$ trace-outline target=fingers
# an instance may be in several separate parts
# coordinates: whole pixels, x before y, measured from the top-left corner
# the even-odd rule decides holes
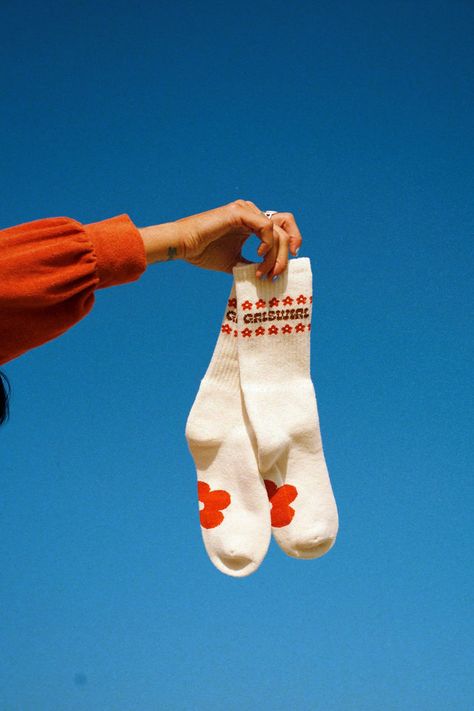
[[[289,212],[277,212],[272,217],[273,222],[283,229],[288,236],[288,245],[292,255],[297,257],[297,255],[302,243],[302,236],[293,214]],[[245,201],[245,203],[256,211],[261,212],[255,204],[250,201]],[[286,259],[286,266],[289,260]]]
[[[272,218],[274,222],[285,230],[289,238],[289,247],[292,255],[297,256],[302,243],[302,236],[292,213],[284,212],[275,214]]]
[[[277,253],[275,264],[269,275],[275,281],[281,273],[288,267],[288,255],[289,237],[286,232],[276,225],[274,225],[274,233],[276,233]]]
[[[302,241],[302,237],[293,214],[288,212],[276,213],[270,220],[252,201],[236,200],[228,206],[233,210],[234,216],[238,223],[252,230],[262,242],[256,253],[264,259],[257,267],[256,274],[257,278],[269,278],[276,279],[288,266],[288,253],[290,249],[292,256],[297,256]]]
[[[272,224],[272,244],[269,249],[266,243],[262,241],[262,244],[257,252],[259,256],[264,256],[263,261],[258,266],[256,272],[256,278],[267,278],[275,267],[278,250],[278,239],[275,232],[275,225]],[[268,218],[264,218],[269,222]]]
[[[276,258],[277,251],[274,234],[274,224],[254,205],[242,200],[238,200],[228,206],[233,210],[234,219],[236,223],[251,229],[251,231],[259,237],[262,243],[258,251],[259,256],[265,255],[263,262],[257,267],[256,276],[260,278],[266,276],[274,266]]]

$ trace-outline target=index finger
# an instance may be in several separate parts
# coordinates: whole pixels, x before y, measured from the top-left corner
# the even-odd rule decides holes
[[[254,234],[261,240],[262,244],[259,248],[258,252],[259,256],[265,256],[264,262],[260,264],[257,270],[257,276],[263,276],[273,269],[276,259],[276,252],[273,222],[261,212],[249,206],[236,203],[236,214],[243,225],[251,229]]]
[[[272,218],[276,223],[286,231],[289,237],[289,243],[291,251],[294,256],[297,256],[300,247],[302,243],[302,236],[292,213],[286,212],[279,212],[274,214]]]

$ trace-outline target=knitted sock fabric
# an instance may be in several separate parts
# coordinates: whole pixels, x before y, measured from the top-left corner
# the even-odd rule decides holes
[[[271,521],[274,538],[288,555],[299,558],[316,558],[327,552],[334,543],[338,528],[338,515],[323,452],[315,393],[310,373],[310,335],[312,304],[312,276],[309,258],[291,260],[285,273],[274,283],[255,278],[256,265],[234,267],[237,298],[238,326],[238,351],[241,387],[247,412],[257,441],[257,450],[260,473],[264,479],[271,506]]]
[[[201,529],[205,546],[210,559],[221,572],[238,577],[248,575],[256,570],[267,552],[271,535],[269,504],[264,483],[258,472],[255,440],[241,396],[237,350],[236,298],[234,287],[231,292],[218,340],[208,369],[202,381],[186,424],[186,438],[197,469]]]

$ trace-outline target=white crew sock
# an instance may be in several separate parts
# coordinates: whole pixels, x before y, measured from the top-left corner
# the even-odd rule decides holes
[[[247,412],[256,438],[260,474],[264,479],[271,505],[271,518],[273,534],[280,547],[290,556],[301,558],[318,558],[332,547],[338,531],[338,515],[323,452],[315,393],[310,373],[310,333],[312,302],[312,276],[309,258],[290,260],[287,269],[276,282],[263,281],[255,277],[256,264],[234,268],[238,308],[238,352],[241,387]]]
[[[271,534],[269,503],[263,481],[258,470],[255,439],[243,404],[239,382],[239,371],[237,349],[236,300],[234,287],[231,293],[218,340],[208,369],[202,381],[186,425],[186,438],[197,469],[201,529],[205,546],[211,560],[220,571],[232,576],[244,576],[256,571],[267,551]]]

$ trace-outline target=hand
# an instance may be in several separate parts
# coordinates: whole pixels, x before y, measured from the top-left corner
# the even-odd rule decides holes
[[[279,212],[269,219],[251,201],[237,200],[226,205],[169,223],[140,229],[145,245],[148,262],[163,261],[167,259],[180,258],[202,268],[231,273],[234,266],[239,263],[251,263],[241,255],[241,251],[245,242],[251,234],[255,234],[261,241],[257,254],[264,259],[259,265],[256,272],[257,277],[277,277],[287,268],[289,251],[296,257],[302,242],[302,238],[293,215],[287,212]]]

